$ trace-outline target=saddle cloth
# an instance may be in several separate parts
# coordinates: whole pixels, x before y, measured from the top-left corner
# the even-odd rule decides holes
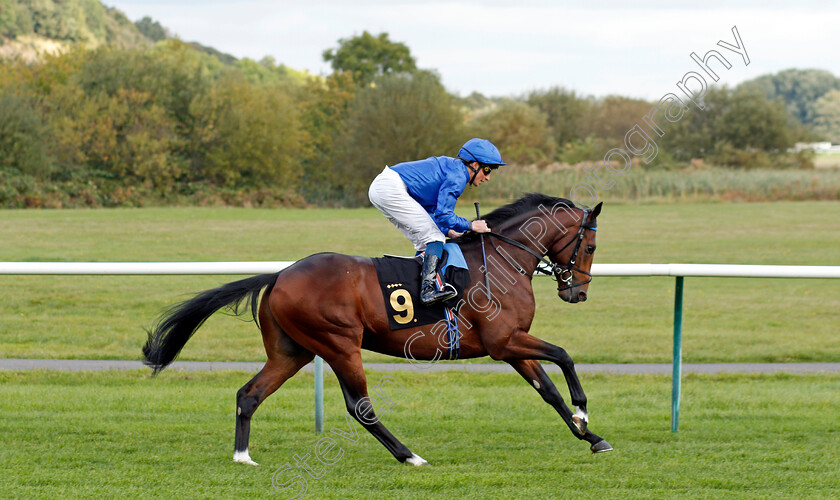
[[[470,284],[468,267],[460,247],[454,243],[446,243],[444,247],[441,272],[447,282],[455,287],[457,295],[454,299],[424,307],[420,299],[422,257],[406,257],[386,256],[372,259],[376,269],[383,296],[386,311],[391,329],[395,330],[435,323],[445,318],[445,308],[455,306],[462,297],[465,290]]]

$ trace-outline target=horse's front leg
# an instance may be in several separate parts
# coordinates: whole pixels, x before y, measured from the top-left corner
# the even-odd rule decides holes
[[[543,360],[553,362],[561,368],[569,390],[572,403],[577,409],[573,417],[578,426],[582,426],[582,432],[588,423],[588,415],[586,409],[587,399],[577,375],[573,361],[566,351],[562,348],[549,343],[535,337],[523,330],[517,330],[510,337],[504,347],[494,358],[506,361],[529,359],[530,360]]]
[[[590,450],[595,453],[609,451],[614,448],[602,438],[595,434],[580,422],[565,403],[550,378],[536,360],[509,360],[508,363],[537,390],[541,397],[557,411],[575,436],[590,443]]]

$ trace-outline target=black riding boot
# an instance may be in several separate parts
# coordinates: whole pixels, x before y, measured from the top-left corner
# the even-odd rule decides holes
[[[453,298],[458,294],[451,284],[444,284],[443,289],[438,290],[436,278],[438,274],[437,269],[440,258],[436,255],[425,254],[421,274],[422,283],[421,286],[421,300],[424,305],[430,305],[435,303]]]

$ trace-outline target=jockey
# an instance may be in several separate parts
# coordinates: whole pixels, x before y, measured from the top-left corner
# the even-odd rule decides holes
[[[443,278],[439,276],[438,269],[446,237],[455,238],[470,230],[480,233],[491,232],[484,220],[471,221],[453,214],[457,200],[468,185],[477,186],[489,179],[493,170],[505,164],[497,148],[489,140],[474,138],[465,143],[459,151],[457,158],[442,156],[402,163],[384,169],[373,181],[369,190],[369,199],[413,244],[418,253],[425,252],[421,274],[421,300],[425,306],[452,298],[457,294],[453,286],[446,284],[438,287],[437,278],[443,284]]]

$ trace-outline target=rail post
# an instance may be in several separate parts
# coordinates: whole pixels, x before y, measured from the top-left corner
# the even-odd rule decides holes
[[[678,431],[681,384],[681,332],[683,301],[683,285],[684,277],[678,275],[676,279],[674,309],[673,338],[673,357],[672,362],[673,366],[672,379],[672,401],[671,424],[671,431],[674,433]]]
[[[315,432],[323,432],[324,423],[323,390],[323,360],[320,356],[316,356],[314,361],[315,363],[315,411]]]

